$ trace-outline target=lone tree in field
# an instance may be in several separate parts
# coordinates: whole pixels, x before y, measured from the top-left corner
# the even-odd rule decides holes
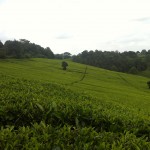
[[[147,84],[150,90],[150,81],[148,81]]]
[[[67,70],[66,69],[68,65],[68,63],[64,61],[63,60],[62,65],[63,70]]]

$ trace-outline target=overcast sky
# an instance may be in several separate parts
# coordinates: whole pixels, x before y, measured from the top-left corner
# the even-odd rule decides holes
[[[50,47],[54,53],[62,53],[67,51],[73,54],[77,54],[85,50],[113,50],[126,51],[124,50],[140,51],[143,49],[150,49],[150,0],[0,0],[0,39],[4,44],[5,40],[14,39],[18,40],[22,38],[26,39],[43,47]]]

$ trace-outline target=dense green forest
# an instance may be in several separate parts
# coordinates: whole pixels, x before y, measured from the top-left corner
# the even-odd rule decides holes
[[[81,53],[72,57],[73,61],[76,62],[94,66],[106,69],[115,71],[124,72],[135,74],[138,72],[146,70],[148,68],[150,61],[150,50],[146,51],[147,50],[142,50],[141,52],[137,51],[138,52],[129,51],[121,52],[123,53],[116,51],[97,51],[99,50],[92,51],[88,51],[86,50]]]
[[[25,39],[20,39],[19,41],[15,40],[14,41],[8,40],[3,44],[0,40],[0,58],[30,58],[54,58],[54,54],[53,53],[49,47],[45,48],[44,48],[41,46],[34,43],[29,43],[31,42]]]

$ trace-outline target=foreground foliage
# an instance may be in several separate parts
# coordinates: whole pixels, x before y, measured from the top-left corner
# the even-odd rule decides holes
[[[117,150],[128,149],[134,149],[136,150],[141,149],[150,150],[150,120],[148,115],[136,110],[117,104],[96,99],[91,97],[84,93],[77,93],[57,84],[46,83],[14,78],[1,74],[0,75],[0,121],[1,119],[0,126],[1,127],[0,134],[0,149],[53,149],[57,150],[66,149],[100,149],[104,150],[109,149]]]

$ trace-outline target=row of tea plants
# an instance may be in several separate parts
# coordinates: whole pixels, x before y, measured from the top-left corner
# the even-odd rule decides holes
[[[150,150],[150,117],[146,114],[113,102],[104,100],[100,100],[87,95],[87,93],[78,93],[59,84],[45,83],[31,80],[14,78],[0,73],[0,145],[0,149],[4,149],[9,150],[13,149],[17,150],[24,149],[41,149],[63,150],[61,149],[70,150],[74,149],[76,150],[80,149],[87,150],[122,150],[131,149],[139,150],[141,149],[146,150]]]

